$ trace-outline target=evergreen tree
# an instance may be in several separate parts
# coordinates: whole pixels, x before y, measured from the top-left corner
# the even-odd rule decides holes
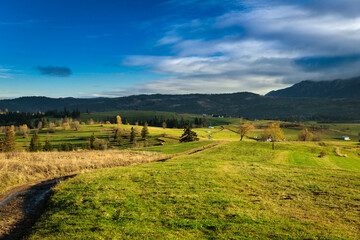
[[[0,137],[0,152],[2,152],[3,145],[4,139],[3,137]]]
[[[6,130],[5,135],[2,146],[2,151],[5,152],[10,152],[15,151],[15,137],[14,126],[9,126],[5,128],[7,129]]]
[[[149,123],[145,122],[144,127],[142,129],[141,134],[142,140],[146,141],[149,134],[148,128],[148,124]]]
[[[35,133],[32,137],[30,142],[29,151],[32,152],[36,152],[41,150],[41,145],[39,141],[39,137],[37,133]]]
[[[122,132],[121,128],[117,128],[115,131],[114,139],[120,146],[122,143]]]
[[[184,132],[182,136],[180,138],[180,142],[187,142],[198,141],[199,139],[198,137],[197,139],[197,134],[193,131],[192,131],[190,127],[190,123],[187,121],[184,128]]]
[[[137,143],[136,142],[136,133],[134,128],[132,126],[130,136],[130,142],[133,144]]]
[[[42,122],[43,126],[42,124],[43,128],[48,128],[48,120],[45,118],[43,118]]]
[[[96,141],[96,137],[94,133],[93,133],[90,138],[89,143],[90,141],[90,148],[93,149],[95,148],[94,143]]]
[[[50,139],[46,139],[43,149],[43,151],[52,151],[53,149],[52,145],[49,140]]]

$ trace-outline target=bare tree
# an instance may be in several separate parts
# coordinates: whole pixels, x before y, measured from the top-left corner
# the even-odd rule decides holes
[[[73,121],[71,124],[71,128],[75,130],[75,131],[79,131],[81,127],[81,125],[79,121]]]
[[[19,127],[19,134],[23,136],[23,138],[27,138],[29,133],[30,133],[30,130],[26,124],[25,124]]]
[[[240,137],[241,135],[240,141],[242,141],[244,136],[248,136],[248,135],[254,128],[253,124],[252,124],[248,122],[243,124],[239,127],[239,131]]]

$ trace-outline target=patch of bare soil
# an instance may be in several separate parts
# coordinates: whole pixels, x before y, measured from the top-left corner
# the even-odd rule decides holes
[[[51,188],[61,181],[62,181],[75,176],[74,174],[69,176],[63,177],[41,182],[34,185],[29,185],[29,184],[18,187],[11,190],[6,197],[0,198],[0,239],[21,239],[41,215],[46,204]]]

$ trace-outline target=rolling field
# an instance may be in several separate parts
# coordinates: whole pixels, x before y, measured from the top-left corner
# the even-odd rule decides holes
[[[29,239],[141,239],[145,238],[156,239],[275,239],[358,239],[360,235],[359,209],[360,205],[360,165],[354,163],[360,161],[359,157],[349,158],[340,158],[329,152],[327,159],[317,159],[318,152],[321,148],[315,144],[293,146],[287,143],[279,143],[273,152],[269,143],[248,142],[224,143],[216,147],[192,155],[174,158],[168,161],[130,167],[101,170],[80,175],[57,186],[49,204],[49,208],[32,230]]]
[[[102,124],[82,125],[79,131],[57,127],[54,133],[49,133],[47,128],[38,131],[42,144],[47,136],[55,148],[61,143],[70,142],[79,148],[94,133],[98,139],[110,140],[110,151],[90,151],[35,153],[20,152],[12,153],[0,153],[0,195],[12,187],[40,180],[80,173],[77,177],[61,183],[55,188],[45,212],[26,238],[31,239],[222,239],[360,239],[360,146],[358,142],[358,132],[360,124],[329,124],[327,129],[318,129],[313,133],[322,137],[320,142],[302,142],[297,140],[299,132],[306,126],[283,128],[286,141],[275,144],[275,150],[271,150],[271,143],[257,141],[270,121],[254,121],[255,128],[243,142],[239,141],[238,126],[243,120],[232,118],[233,124],[193,129],[201,140],[197,142],[178,143],[184,129],[150,127],[148,140],[143,142],[138,134],[137,144],[131,144],[127,136],[132,126],[139,132],[143,126],[121,125],[125,135],[123,142],[120,146],[112,139],[116,124]],[[30,139],[16,135],[17,149],[22,150],[28,147]],[[349,135],[352,141],[341,141],[343,135]],[[340,157],[335,152],[336,148],[348,157]],[[320,152],[326,153],[323,157],[319,157]]]
[[[86,121],[92,119],[95,121],[100,121],[107,118],[111,118],[117,115],[121,116],[123,120],[127,119],[127,120],[132,122],[138,120],[142,120],[149,121],[155,117],[159,118],[167,119],[176,118],[180,120],[182,117],[186,122],[186,120],[193,121],[194,118],[203,118],[203,116],[194,114],[182,113],[167,112],[153,111],[114,111],[110,112],[100,112],[86,113],[82,113],[79,120]],[[212,125],[216,126],[237,123],[238,119],[236,118],[221,118],[206,116],[208,123],[208,125]]]

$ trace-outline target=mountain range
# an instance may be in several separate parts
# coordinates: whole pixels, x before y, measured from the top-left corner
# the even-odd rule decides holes
[[[269,92],[266,96],[291,97],[301,97],[324,98],[360,98],[360,76],[355,78],[347,79],[346,80],[340,79],[329,81],[311,81],[309,80],[298,83],[290,87],[283,89]]]
[[[220,114],[230,116],[240,116],[251,119],[307,120],[330,121],[347,121],[360,120],[360,77],[347,80],[321,81],[323,82],[308,81],[304,81],[285,89],[270,92],[264,96],[252,93],[246,92],[227,94],[196,94],[174,95],[152,94],[154,95],[138,95],[114,98],[59,98],[37,97],[24,97],[13,99],[0,100],[0,109],[4,110],[28,112],[54,110],[54,109],[61,110],[65,107],[69,110],[78,109],[82,112],[89,111],[146,110],[150,110],[193,113],[198,114]]]

